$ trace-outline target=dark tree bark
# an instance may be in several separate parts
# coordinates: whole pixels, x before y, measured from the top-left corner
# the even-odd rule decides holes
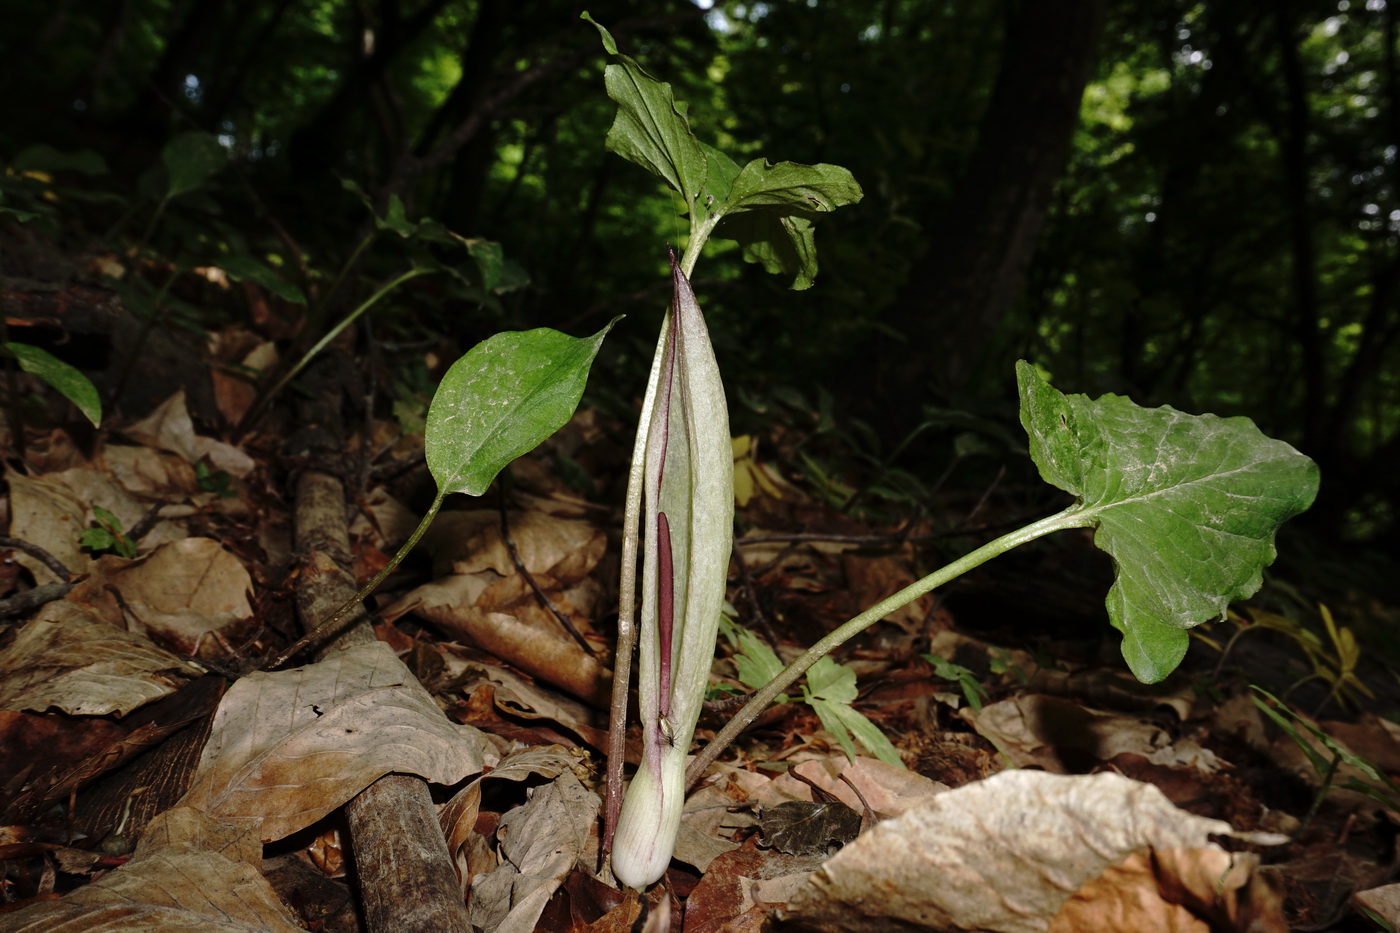
[[[199,73],[198,65],[210,44],[221,38],[232,41],[224,32],[226,24],[223,15],[225,8],[224,0],[198,0],[189,6],[180,26],[168,39],[164,52],[147,81],[144,90],[131,106],[124,122],[131,130],[156,139],[164,136],[172,122],[173,104],[185,102],[182,87],[186,76]]]
[[[403,16],[398,0],[381,0],[373,50],[357,64],[327,103],[314,118],[294,133],[290,144],[290,155],[294,173],[298,179],[308,182],[323,181],[336,160],[347,123],[368,99],[370,90],[384,78],[391,64],[402,50],[432,24],[447,4],[448,0],[427,0],[413,15]]]
[[[1327,433],[1327,379],[1322,332],[1311,202],[1310,162],[1308,149],[1309,127],[1307,89],[1298,47],[1304,36],[1296,25],[1291,2],[1279,2],[1275,10],[1274,24],[1281,64],[1284,95],[1284,127],[1279,141],[1283,180],[1289,215],[1294,326],[1301,353],[1303,393],[1303,438],[1306,449],[1320,451]]]
[[[972,157],[950,203],[926,216],[927,245],[884,321],[907,338],[902,342],[876,337],[868,350],[880,354],[871,416],[887,435],[908,431],[919,403],[930,399],[930,385],[946,398],[955,398],[968,383],[987,350],[998,325],[1018,291],[1033,254],[1056,183],[1062,174],[1105,16],[1106,0],[1066,0],[1054,4],[1025,0],[1014,6],[1003,45],[1001,66]]]

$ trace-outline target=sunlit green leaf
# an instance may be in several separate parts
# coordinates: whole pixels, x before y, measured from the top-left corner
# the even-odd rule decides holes
[[[812,227],[819,216],[844,205],[857,203],[864,194],[849,171],[842,167],[828,164],[805,165],[791,162],[770,163],[764,159],[754,159],[734,177],[725,201],[716,211],[722,218],[715,234],[740,242],[746,260],[761,263],[768,272],[793,276],[793,289],[803,289],[811,285],[818,269]]]
[[[1074,512],[1079,523],[1096,528],[1095,543],[1114,558],[1118,576],[1106,600],[1111,623],[1124,633],[1123,654],[1134,674],[1144,682],[1158,682],[1175,668],[1187,650],[1187,628],[1224,615],[1229,602],[1251,596],[1262,583],[1262,569],[1276,557],[1274,539],[1278,526],[1313,503],[1319,480],[1317,465],[1289,445],[1263,435],[1249,419],[1186,414],[1169,407],[1145,409],[1116,394],[1092,400],[1082,395],[1066,396],[1043,381],[1024,360],[1017,365],[1022,423],[1029,435],[1031,454],[1044,479],[1079,498]]]
[[[77,369],[53,356],[43,349],[23,343],[9,342],[3,345],[17,360],[23,370],[38,377],[71,401],[94,426],[100,424],[102,414],[99,394],[89,379]]]
[[[451,366],[445,375],[430,405],[426,425],[426,460],[440,491],[482,495],[502,468],[549,437],[571,417],[581,397],[591,364],[614,321],[589,338],[575,338],[548,328],[497,334],[481,342]]]

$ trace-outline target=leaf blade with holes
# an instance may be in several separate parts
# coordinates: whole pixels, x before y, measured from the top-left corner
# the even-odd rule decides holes
[[[548,328],[497,334],[477,345],[454,364],[445,375],[430,405],[425,428],[426,460],[442,495],[455,492],[481,496],[502,468],[546,439],[572,416],[582,395],[589,369],[614,321],[589,338],[575,338]]]
[[[1262,569],[1275,558],[1274,537],[1280,524],[1310,506],[1319,486],[1317,465],[1286,443],[1266,437],[1249,419],[1186,414],[1167,406],[1147,410],[1116,394],[1092,400],[1082,395],[1064,395],[1043,381],[1031,365],[1023,361],[1017,364],[1022,423],[1030,439],[1030,450],[1044,480],[1078,497],[1078,505],[1067,514],[1066,526],[1095,527],[1095,544],[1115,558],[1117,578],[1106,600],[1111,623],[1124,634],[1123,654],[1134,674],[1144,682],[1158,682],[1175,668],[1187,650],[1187,628],[1224,614],[1229,602],[1251,596],[1262,584]]]

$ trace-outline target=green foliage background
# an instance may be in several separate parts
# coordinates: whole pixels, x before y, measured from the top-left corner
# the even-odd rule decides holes
[[[984,330],[959,331],[968,310],[913,288],[917,273],[971,219],[956,214],[976,179],[979,139],[1021,137],[995,107],[998,83],[1015,77],[1017,32],[1034,5],[1023,0],[784,0],[714,4],[604,0],[588,9],[650,73],[671,83],[697,134],[737,157],[846,165],[865,189],[865,200],[820,227],[818,287],[800,292],[742,262],[735,245],[716,240],[696,276],[723,368],[739,400],[830,396],[841,419],[869,419],[883,449],[946,408],[1010,419],[1014,359],[1036,359],[1066,391],[1126,393],[1142,404],[1254,417],[1266,434],[1286,439],[1320,462],[1325,482],[1309,521],[1378,547],[1396,544],[1400,441],[1400,77],[1397,3],[1378,0],[1067,1],[1062,10],[1085,10],[1103,20],[1058,184],[1016,216],[1044,223]],[[636,379],[608,380],[621,401],[637,393],[669,286],[664,243],[685,238],[684,206],[647,174],[603,150],[614,107],[602,90],[603,54],[578,5],[557,0],[271,0],[242,4],[201,0],[137,0],[110,4],[1,2],[0,158],[7,166],[0,219],[13,231],[16,212],[37,212],[22,235],[90,251],[117,240],[135,241],[171,184],[159,157],[170,139],[196,129],[216,136],[229,161],[199,189],[170,198],[148,247],[185,264],[252,254],[297,287],[322,293],[372,221],[340,179],[355,181],[383,216],[398,196],[409,218],[430,217],[463,236],[494,242],[531,278],[528,287],[464,295],[421,290],[396,298],[467,345],[507,326],[594,333],[619,312],[633,316],[607,343],[602,363]],[[904,467],[930,479],[957,459],[946,423],[905,448]],[[414,244],[383,236],[358,259],[353,280],[369,284],[400,271]],[[0,275],[31,277],[12,233],[0,238]],[[893,379],[894,359],[910,360],[917,378]],[[1045,144],[1027,124],[1026,152]],[[951,347],[925,336],[958,332]],[[975,193],[995,205],[996,185]]]

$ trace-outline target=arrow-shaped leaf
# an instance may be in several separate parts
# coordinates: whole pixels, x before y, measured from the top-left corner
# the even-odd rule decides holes
[[[1312,504],[1320,480],[1316,464],[1286,443],[1264,436],[1249,419],[1186,414],[1169,407],[1146,409],[1117,394],[1091,400],[1082,395],[1064,395],[1044,382],[1024,360],[1017,367],[1022,422],[1030,438],[1030,451],[1044,479],[1079,498],[1078,506],[1066,514],[1071,523],[1096,527],[1095,544],[1114,558],[1118,576],[1106,600],[1111,623],[1124,633],[1123,656],[1142,682],[1158,682],[1174,669],[1186,652],[1188,627],[1223,615],[1229,603],[1253,595],[1262,583],[1262,569],[1275,559],[1274,537],[1280,525]]]

